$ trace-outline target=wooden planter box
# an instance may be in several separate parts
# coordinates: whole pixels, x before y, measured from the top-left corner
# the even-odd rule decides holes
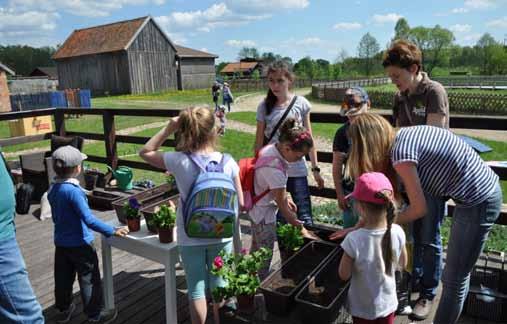
[[[280,269],[271,274],[261,283],[260,290],[264,295],[266,309],[271,313],[279,315],[286,315],[289,311],[294,301],[294,297],[299,290],[307,281],[309,276],[315,272],[323,262],[327,260],[332,254],[336,252],[337,246],[328,242],[316,241],[312,241],[300,249],[291,257],[286,262],[281,265]]]
[[[329,240],[329,236],[339,229],[328,226],[314,223],[313,225],[306,225],[305,228],[310,231],[311,231],[322,240],[328,242],[336,244],[340,244],[343,240],[344,239],[337,240],[331,241],[333,240]],[[306,237],[305,240],[307,240]]]
[[[135,188],[126,192],[113,188],[97,188],[87,194],[88,203],[91,208],[99,210],[112,210],[114,201],[130,196],[130,195],[142,192],[142,189]]]
[[[340,279],[338,274],[338,270],[343,251],[342,249],[338,249],[307,282],[296,296],[295,300],[303,323],[333,323],[340,314],[341,307],[346,301],[349,284],[349,282],[345,282]]]
[[[171,201],[175,204],[176,208],[178,206],[179,196],[179,194],[178,194],[162,200],[149,205],[140,209],[140,211],[144,217],[146,221],[146,225],[150,232],[155,233],[157,233],[157,229],[152,227],[149,224],[149,220],[154,216],[156,207],[164,205],[166,205]]]
[[[162,185],[131,195],[125,198],[114,201],[112,205],[116,212],[119,221],[124,224],[126,223],[126,217],[125,213],[123,209],[123,205],[131,198],[136,198],[141,206],[141,208],[150,205],[154,204],[172,196],[178,193],[177,187],[172,187],[167,184],[162,184]]]

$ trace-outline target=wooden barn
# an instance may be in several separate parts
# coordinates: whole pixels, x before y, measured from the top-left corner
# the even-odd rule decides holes
[[[219,57],[217,55],[177,45],[176,44],[178,65],[178,89],[195,89],[211,87],[216,78],[215,65],[215,59]]]
[[[56,80],[58,79],[57,67],[37,67],[28,75],[31,77],[45,77],[49,79]]]
[[[90,89],[93,94],[136,94],[154,92],[177,88],[176,47],[151,16],[77,30],[72,33],[53,56],[57,66],[60,89],[75,88]]]

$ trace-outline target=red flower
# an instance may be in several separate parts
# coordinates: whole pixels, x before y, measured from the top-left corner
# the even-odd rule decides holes
[[[214,263],[215,268],[220,269],[221,267],[222,269],[223,263],[224,265],[223,260],[221,256],[216,256],[214,259],[213,265]]]
[[[245,255],[248,254],[248,250],[246,248],[242,248],[241,250],[241,254]]]

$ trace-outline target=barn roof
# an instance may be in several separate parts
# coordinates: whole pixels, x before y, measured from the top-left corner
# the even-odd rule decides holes
[[[82,29],[75,30],[53,56],[55,60],[79,56],[98,54],[127,50],[130,45],[135,39],[145,25],[151,20],[161,32],[174,49],[175,48],[172,42],[163,31],[151,16],[144,17],[103,25]]]
[[[177,51],[177,55],[181,58],[189,57],[202,58],[218,58],[218,55],[213,54],[198,50],[197,50],[190,48],[177,45],[175,45]]]
[[[36,67],[30,74],[30,76],[34,75],[38,71],[46,75],[51,78],[58,78],[57,68],[55,67]]]
[[[15,75],[15,72],[11,69],[5,65],[0,62],[0,70],[6,71],[8,73],[12,75]]]
[[[225,66],[220,72],[221,73],[228,73],[241,72],[248,71],[256,67],[259,63],[257,62],[236,62],[234,63],[230,63]]]

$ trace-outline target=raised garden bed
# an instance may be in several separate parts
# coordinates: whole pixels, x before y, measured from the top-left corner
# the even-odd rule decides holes
[[[132,189],[127,192],[121,191],[119,189],[111,188],[97,188],[87,194],[88,202],[90,207],[94,209],[101,210],[113,210],[113,202],[119,199],[127,197],[133,194],[139,193],[144,190],[137,188]]]
[[[321,224],[314,223],[313,225],[306,225],[305,228],[310,231],[311,231],[322,240],[336,244],[340,244],[343,240],[343,239],[333,241],[329,240],[329,236],[339,229],[340,228],[335,228]]]
[[[264,295],[267,310],[271,313],[279,315],[283,315],[287,314],[294,301],[294,297],[299,290],[307,281],[309,276],[317,270],[321,264],[329,258],[332,254],[336,252],[337,246],[328,242],[318,241],[312,241],[307,244],[281,265],[280,269],[274,272],[270,275],[261,283],[260,290]]]
[[[146,225],[149,231],[153,233],[157,233],[157,229],[149,225],[151,217],[155,214],[155,210],[158,206],[167,205],[172,201],[176,207],[178,205],[179,195],[179,194],[172,196],[144,207],[140,209],[140,211],[143,215],[146,221]]]
[[[346,299],[349,285],[349,282],[342,281],[339,277],[338,270],[343,251],[342,249],[338,249],[308,281],[299,292],[295,298],[296,303],[303,323],[333,323],[339,315],[341,307],[344,303]]]
[[[112,205],[116,212],[119,221],[124,224],[126,223],[126,217],[125,213],[123,209],[124,204],[131,198],[136,198],[141,206],[141,208],[154,204],[177,194],[178,192],[177,188],[168,184],[162,184],[162,185],[131,195],[122,199],[117,200],[112,203]]]

